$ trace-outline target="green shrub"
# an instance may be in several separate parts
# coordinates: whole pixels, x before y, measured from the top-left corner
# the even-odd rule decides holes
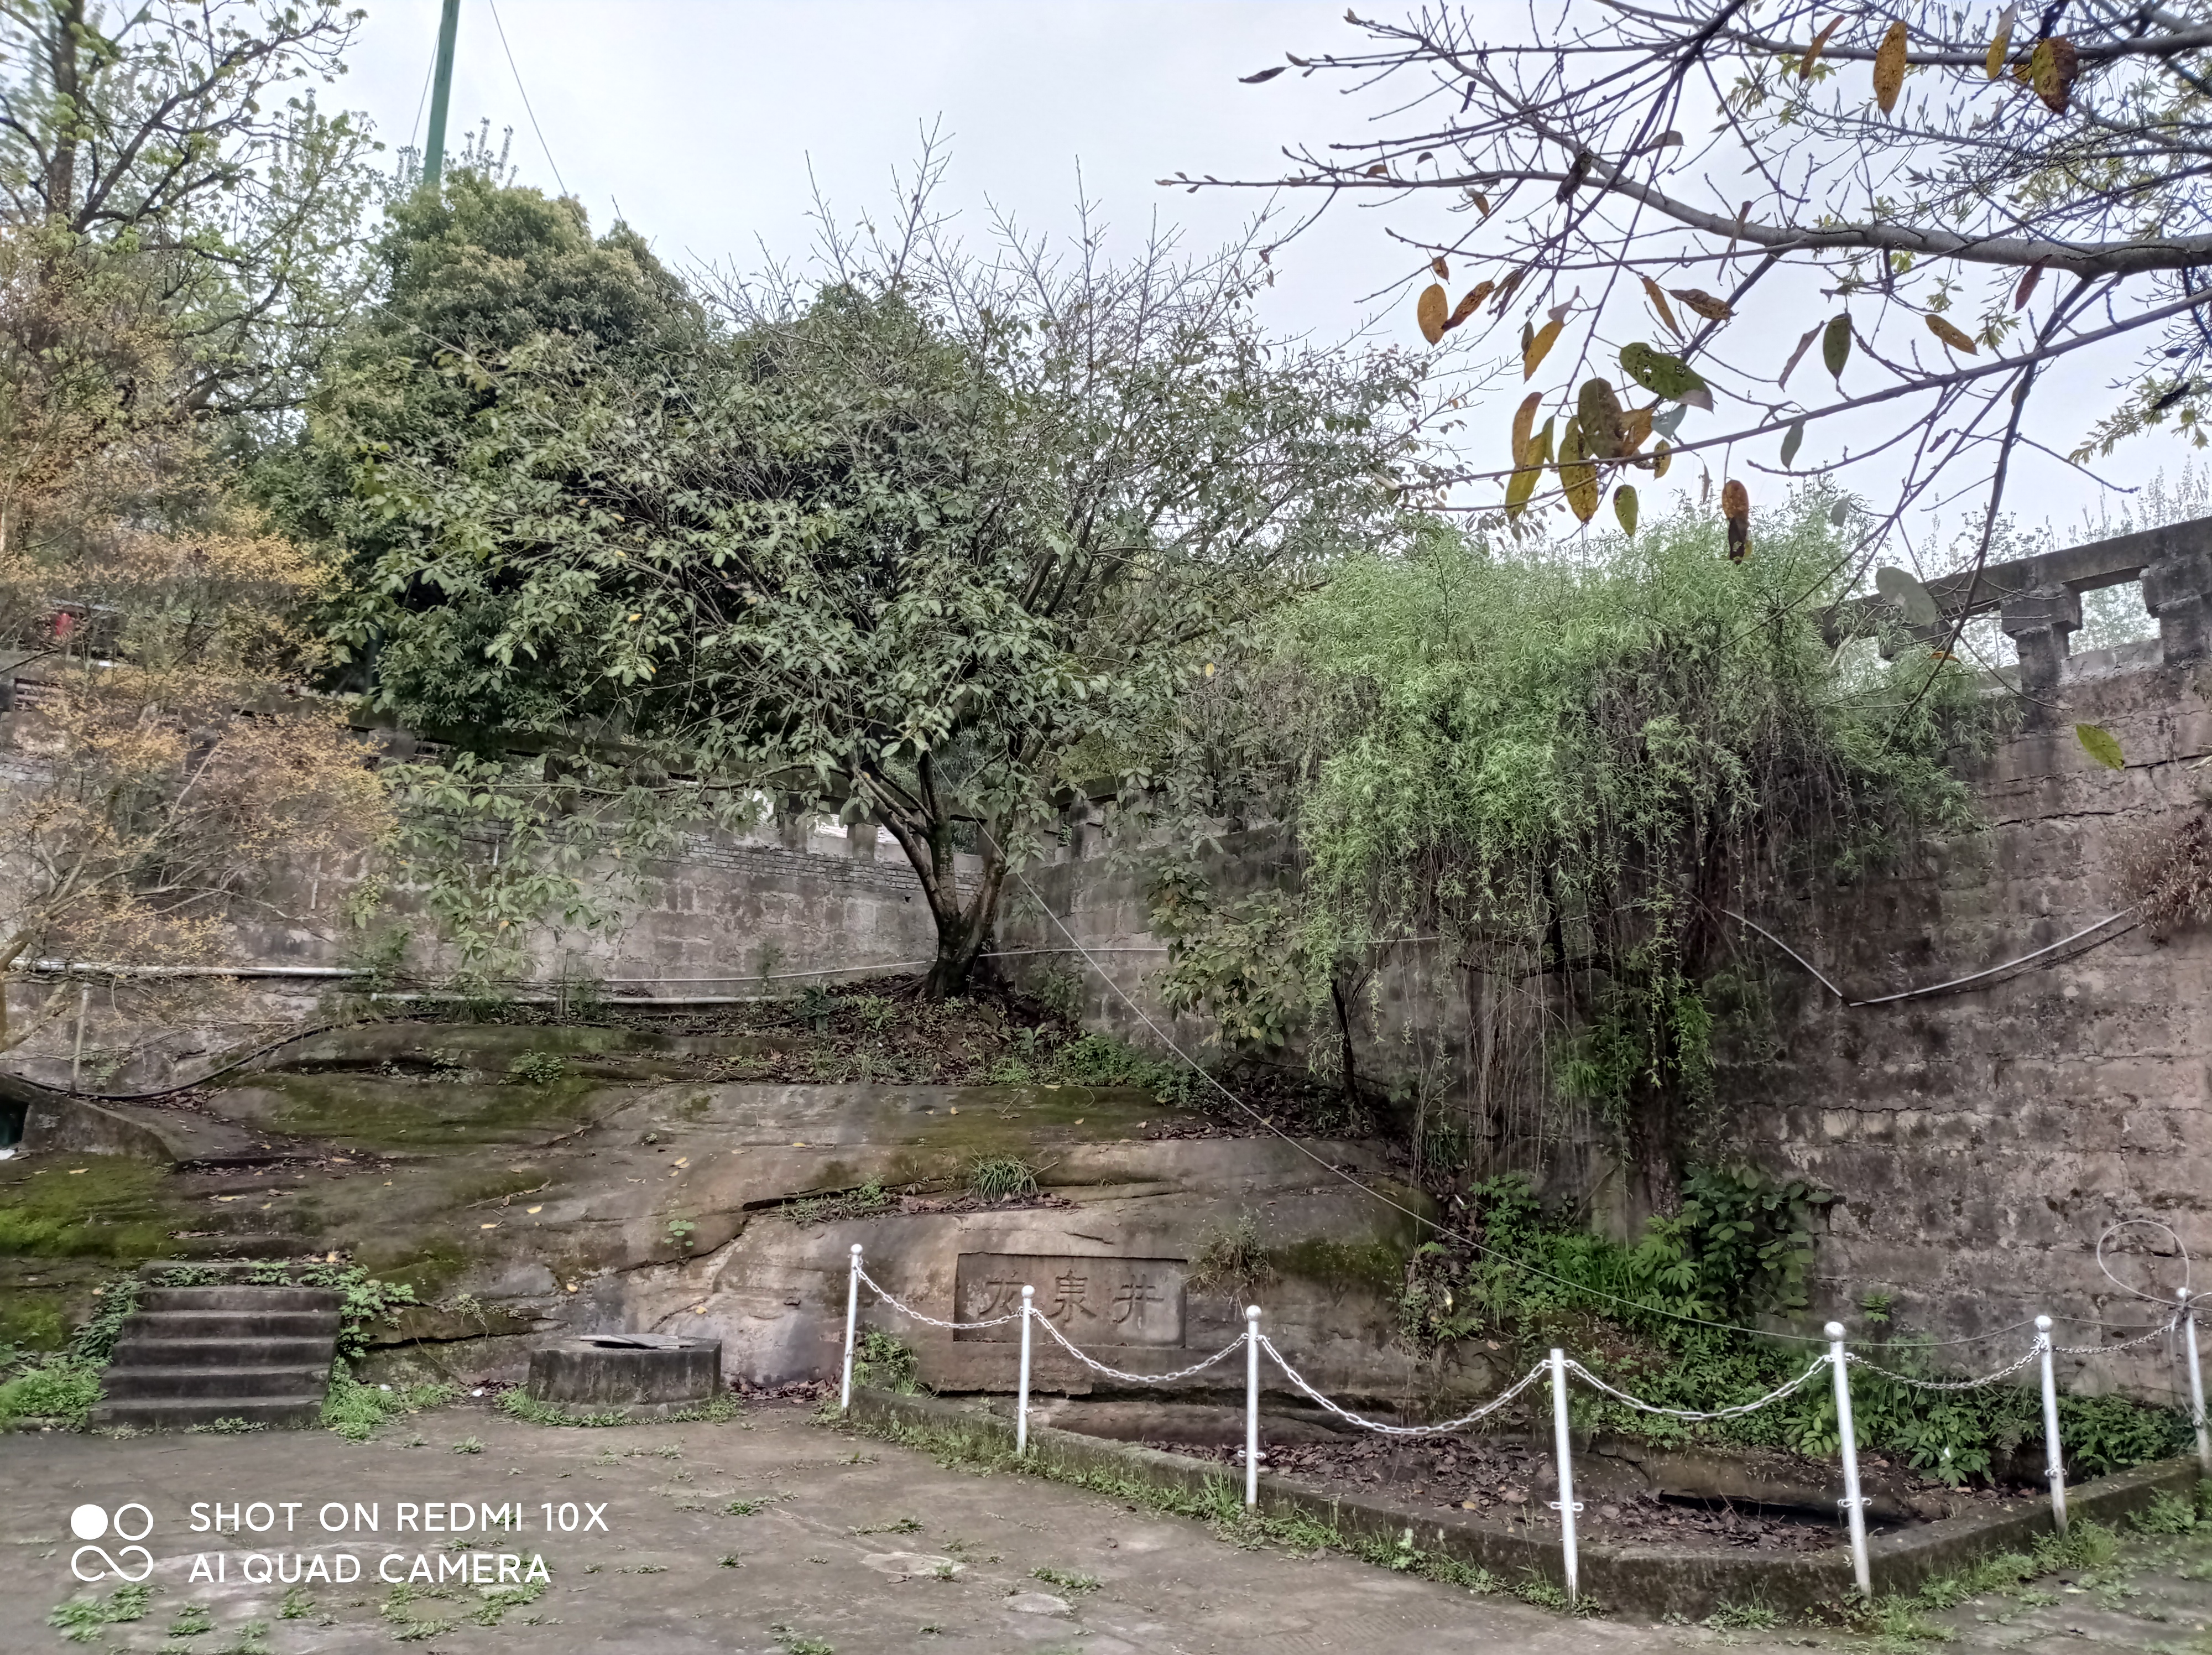
[[[894,1335],[878,1329],[861,1330],[855,1343],[853,1377],[854,1385],[904,1395],[921,1394],[927,1388],[921,1378],[918,1354]]]
[[[1818,1346],[1770,1339],[1713,1323],[1751,1322],[1800,1301],[1813,1215],[1828,1198],[1800,1183],[1777,1183],[1750,1170],[1692,1170],[1684,1177],[1685,1201],[1677,1214],[1656,1220],[1634,1247],[1591,1235],[1544,1214],[1527,1179],[1510,1174],[1474,1186],[1468,1220],[1486,1250],[1470,1258],[1436,1242],[1417,1249],[1399,1306],[1401,1329],[1419,1348],[1476,1336],[1511,1337],[1523,1358],[1558,1343],[1620,1387],[1658,1405],[1703,1409],[1753,1401],[1802,1371]],[[1923,1342],[1898,1338],[1856,1345],[1869,1364],[1853,1367],[1850,1386],[1860,1449],[1897,1456],[1918,1472],[1954,1484],[1990,1476],[1999,1457],[2041,1437],[2039,1397],[2018,1384],[1965,1392],[1933,1391],[1882,1376],[1876,1366],[1915,1378],[1942,1378]],[[1603,1399],[1577,1400],[1578,1416],[1594,1427],[1664,1440],[1715,1439],[1832,1457],[1839,1447],[1832,1388],[1824,1378],[1754,1415],[1708,1427],[1684,1427]],[[2189,1439],[2185,1416],[2115,1396],[2060,1398],[2062,1445],[2075,1476],[2092,1476],[2179,1453]]]
[[[1152,1058],[1112,1036],[1089,1033],[1058,1049],[1053,1057],[1053,1069],[1062,1080],[1100,1086],[1131,1086],[1148,1091],[1162,1103],[1182,1108],[1191,1107],[1197,1100],[1200,1078],[1185,1064]]]
[[[438,1384],[395,1387],[388,1390],[357,1381],[343,1358],[334,1362],[320,1416],[325,1427],[353,1442],[367,1441],[380,1424],[395,1416],[441,1405],[459,1396],[459,1386]]]
[[[64,1355],[19,1374],[0,1384],[0,1429],[25,1419],[48,1420],[76,1428],[83,1427],[89,1411],[100,1396],[100,1368]]]
[[[565,1079],[570,1071],[567,1058],[556,1053],[532,1051],[517,1056],[508,1066],[507,1073],[510,1079],[532,1086],[550,1086]]]
[[[1008,1156],[981,1157],[970,1163],[965,1174],[969,1190],[980,1199],[991,1202],[1036,1196],[1038,1187],[1034,1171],[1022,1159]]]

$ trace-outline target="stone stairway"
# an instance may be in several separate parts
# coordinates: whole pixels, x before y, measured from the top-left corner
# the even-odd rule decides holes
[[[125,1321],[102,1381],[103,1398],[90,1415],[93,1426],[174,1429],[234,1420],[273,1427],[312,1425],[318,1420],[334,1357],[340,1318],[340,1294],[323,1288],[242,1284],[140,1287],[135,1311]],[[151,1275],[174,1266],[154,1265],[145,1272]]]

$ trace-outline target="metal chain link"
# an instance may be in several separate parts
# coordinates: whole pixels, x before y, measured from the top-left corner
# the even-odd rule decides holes
[[[1796,1391],[1828,1365],[1831,1358],[1823,1353],[1796,1377],[1756,1401],[1714,1410],[1695,1410],[1665,1407],[1646,1402],[1613,1387],[1573,1359],[1566,1360],[1565,1366],[1596,1389],[1622,1403],[1645,1413],[1691,1421],[1720,1420],[1742,1416],[1757,1411]]]
[[[1048,1316],[1037,1311],[1036,1317],[1048,1333],[1077,1360],[1095,1371],[1118,1379],[1141,1384],[1160,1384],[1187,1378],[1211,1366],[1244,1346],[1246,1337],[1241,1335],[1228,1346],[1190,1366],[1164,1374],[1138,1374],[1119,1370],[1094,1360],[1070,1342]]]
[[[1261,1335],[1260,1345],[1296,1387],[1331,1414],[1363,1428],[1382,1434],[1395,1436],[1422,1436],[1444,1434],[1478,1421],[1506,1405],[1547,1371],[1547,1364],[1540,1364],[1504,1392],[1460,1419],[1437,1424],[1414,1427],[1392,1425],[1367,1419],[1345,1409],[1316,1390],[1286,1361],[1267,1336]]]
[[[2040,1347],[2032,1347],[2022,1356],[2003,1368],[1981,1377],[1959,1381],[1940,1381],[1911,1376],[1879,1366],[1854,1352],[1846,1352],[1847,1360],[1872,1373],[1913,1388],[1940,1391],[1963,1391],[1984,1387],[2004,1380],[2036,1360],[2040,1354]]]
[[[2117,1344],[2079,1347],[2053,1347],[2054,1354],[2099,1354],[2124,1350],[2172,1332],[2181,1323],[2178,1317],[2134,1337]]]
[[[860,1280],[866,1284],[879,1298],[905,1316],[930,1326],[957,1331],[975,1330],[1002,1325],[1018,1320],[1021,1313],[1018,1309],[1006,1315],[988,1320],[975,1322],[945,1321],[928,1316],[908,1306],[872,1280],[862,1267],[856,1271]]]

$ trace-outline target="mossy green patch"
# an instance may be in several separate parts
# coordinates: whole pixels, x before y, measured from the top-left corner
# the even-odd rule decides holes
[[[71,1158],[44,1157],[41,1165],[22,1168],[0,1184],[0,1257],[83,1258],[131,1264],[168,1251],[170,1232],[184,1222],[166,1170],[133,1159],[88,1154]]]
[[[607,1090],[602,1082],[575,1076],[542,1085],[484,1081],[409,1081],[369,1073],[276,1074],[258,1077],[257,1086],[229,1095],[220,1107],[280,1132],[379,1150],[449,1147],[473,1143],[529,1143],[589,1120]]]
[[[1267,1260],[1279,1273],[1314,1281],[1336,1293],[1367,1290],[1389,1299],[1401,1289],[1408,1248],[1402,1240],[1371,1235],[1357,1240],[1313,1238],[1268,1250]]]
[[[56,1350],[68,1341],[70,1323],[63,1309],[63,1297],[59,1291],[42,1293],[9,1286],[0,1296],[0,1347],[13,1346],[39,1350]]]

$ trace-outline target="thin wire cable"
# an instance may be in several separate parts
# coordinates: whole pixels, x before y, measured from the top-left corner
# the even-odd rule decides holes
[[[1149,1384],[1162,1384],[1185,1378],[1212,1366],[1245,1346],[1246,1336],[1241,1334],[1226,1347],[1192,1366],[1165,1374],[1139,1374],[1115,1369],[1091,1357],[1066,1338],[1049,1317],[1040,1311],[1036,1316],[1049,1336],[1080,1362],[1097,1372],[1123,1381]]]
[[[1539,1363],[1511,1387],[1470,1413],[1453,1421],[1423,1426],[1401,1426],[1370,1420],[1340,1406],[1316,1388],[1292,1367],[1265,1334],[1260,1335],[1260,1346],[1296,1387],[1328,1412],[1359,1427],[1383,1435],[1406,1437],[1433,1436],[1450,1433],[1480,1421],[1504,1407],[1548,1371],[1548,1363]]]
[[[863,1267],[857,1269],[858,1276],[884,1301],[909,1318],[933,1327],[957,1331],[979,1330],[1014,1322],[1019,1318],[1021,1312],[1018,1309],[1006,1315],[988,1320],[974,1322],[947,1321],[928,1316],[906,1305],[868,1276]]]
[[[2028,964],[2065,947],[2136,911],[2131,907],[2118,911],[2052,943],[1984,970],[1927,986],[1855,1001],[1802,955],[1766,928],[1735,910],[1722,908],[1721,913],[1747,927],[1795,960],[1849,1008],[1875,1007],[1929,995],[1966,986]],[[2107,943],[2136,928],[2130,926],[2100,940]]]
[[[1793,1393],[1828,1366],[1832,1357],[1824,1351],[1800,1373],[1756,1401],[1711,1410],[1698,1410],[1671,1408],[1647,1402],[1614,1387],[1576,1360],[1569,1358],[1565,1366],[1595,1388],[1619,1402],[1645,1413],[1687,1421],[1713,1421],[1740,1417],[1756,1412]]]
[[[503,29],[495,0],[486,0],[507,58],[534,132],[563,196],[569,194],[540,127]]]
[[[418,100],[418,106],[410,127],[409,144],[412,148],[420,134],[422,119],[430,86],[434,76],[436,53],[434,48],[429,63],[426,66],[425,76]]]

